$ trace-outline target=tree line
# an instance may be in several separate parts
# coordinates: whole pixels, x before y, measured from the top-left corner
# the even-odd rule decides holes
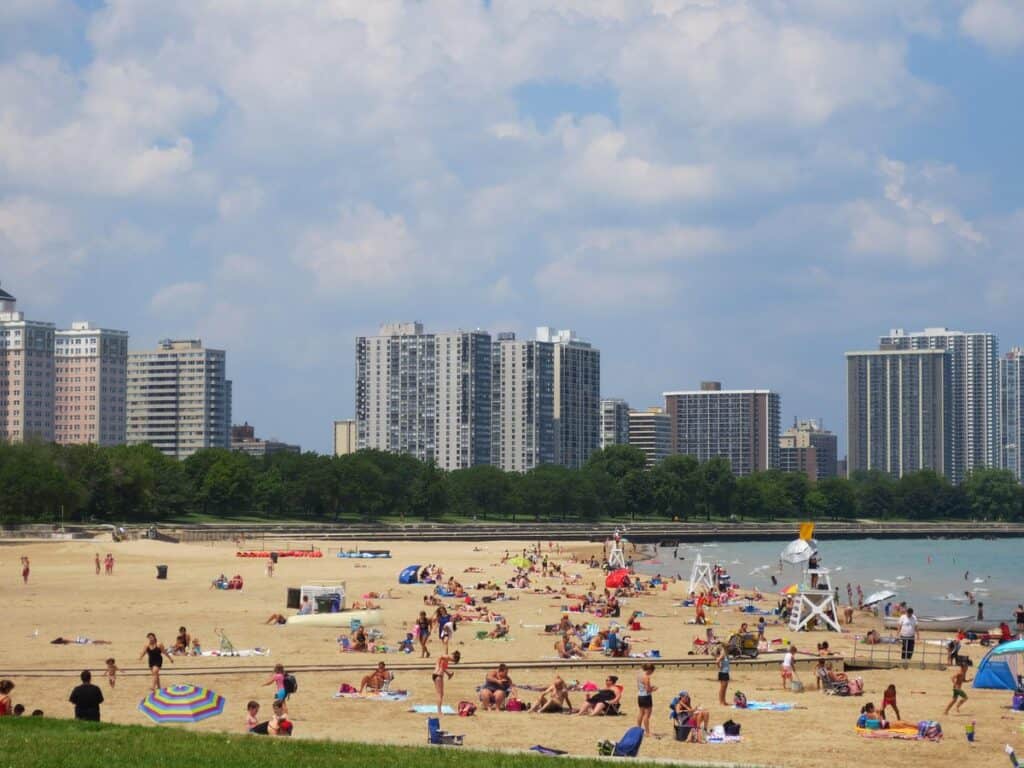
[[[736,519],[750,521],[784,519],[1024,520],[1024,490],[1007,470],[977,469],[958,487],[930,470],[895,479],[877,471],[812,482],[803,474],[768,471],[737,478],[724,457],[700,463],[690,456],[674,455],[647,469],[644,454],[631,446],[616,446],[597,451],[580,470],[545,464],[521,475],[486,465],[447,473],[410,456],[368,450],[340,457],[282,453],[260,458],[218,449],[203,450],[179,463],[149,446],[109,446],[0,443],[0,523],[39,522],[135,522],[257,514],[267,518],[326,522],[456,518],[500,521],[687,520]]]

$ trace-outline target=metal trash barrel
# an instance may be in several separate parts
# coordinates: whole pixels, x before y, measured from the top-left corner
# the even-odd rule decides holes
[[[315,596],[316,610],[317,613],[330,613],[332,610],[332,602],[334,601],[334,597],[328,594]]]
[[[270,558],[273,563],[278,563],[279,555],[279,553],[275,551],[271,551],[273,552],[270,552]]]
[[[301,607],[301,590],[298,588],[293,588],[289,587],[287,590],[287,608],[297,610]]]
[[[165,564],[161,564],[156,566],[157,572],[157,579],[167,579],[168,571],[168,566]]]

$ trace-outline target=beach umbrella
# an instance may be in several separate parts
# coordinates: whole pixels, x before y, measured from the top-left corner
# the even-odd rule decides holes
[[[864,600],[863,605],[867,607],[886,600],[896,596],[896,592],[889,590],[880,590],[882,591],[875,592],[870,595]]]
[[[151,693],[141,701],[138,708],[157,723],[178,723],[196,722],[222,713],[226,703],[225,698],[209,689],[187,684],[170,686]]]
[[[532,565],[531,561],[527,558],[521,555],[512,557],[508,560],[508,563],[517,568],[530,568]]]
[[[781,554],[779,559],[791,564],[800,564],[808,561],[817,550],[817,542],[814,540],[797,539],[788,544]]]
[[[788,595],[796,595],[799,591],[799,585],[795,583],[783,590],[782,590],[781,594]]]

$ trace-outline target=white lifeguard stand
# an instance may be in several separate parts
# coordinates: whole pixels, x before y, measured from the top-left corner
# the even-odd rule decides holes
[[[713,570],[713,564],[703,561],[699,553],[698,553],[692,567],[689,585],[689,592],[694,593],[699,592],[702,588],[713,592],[717,587]]]
[[[610,547],[607,559],[608,565],[610,569],[619,569],[626,568],[626,558],[623,546],[623,541],[620,530],[617,528],[613,537],[609,542]]]
[[[812,621],[819,620],[824,627],[840,633],[835,596],[830,579],[830,571],[826,568],[808,568],[803,571],[803,580],[798,586],[798,591],[794,598],[794,604],[789,623],[790,631],[804,631]]]

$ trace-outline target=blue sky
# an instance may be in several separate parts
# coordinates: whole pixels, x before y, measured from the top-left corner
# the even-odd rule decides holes
[[[642,407],[659,404],[661,393],[718,378],[731,387],[769,387],[782,393],[783,420],[814,415],[845,436],[843,351],[871,346],[888,328],[936,326],[997,332],[1003,349],[1024,342],[1020,308],[1024,230],[1024,3],[1014,0],[593,0],[422,2],[323,0],[161,2],[157,0],[9,0],[0,6],[0,280],[30,316],[66,324],[79,318],[130,331],[134,350],[166,337],[197,336],[228,351],[236,420],[313,450],[330,449],[330,422],[353,411],[353,338],[387,320],[418,319],[434,330],[481,327],[529,334],[536,325],[570,327],[603,350],[603,392]]]

